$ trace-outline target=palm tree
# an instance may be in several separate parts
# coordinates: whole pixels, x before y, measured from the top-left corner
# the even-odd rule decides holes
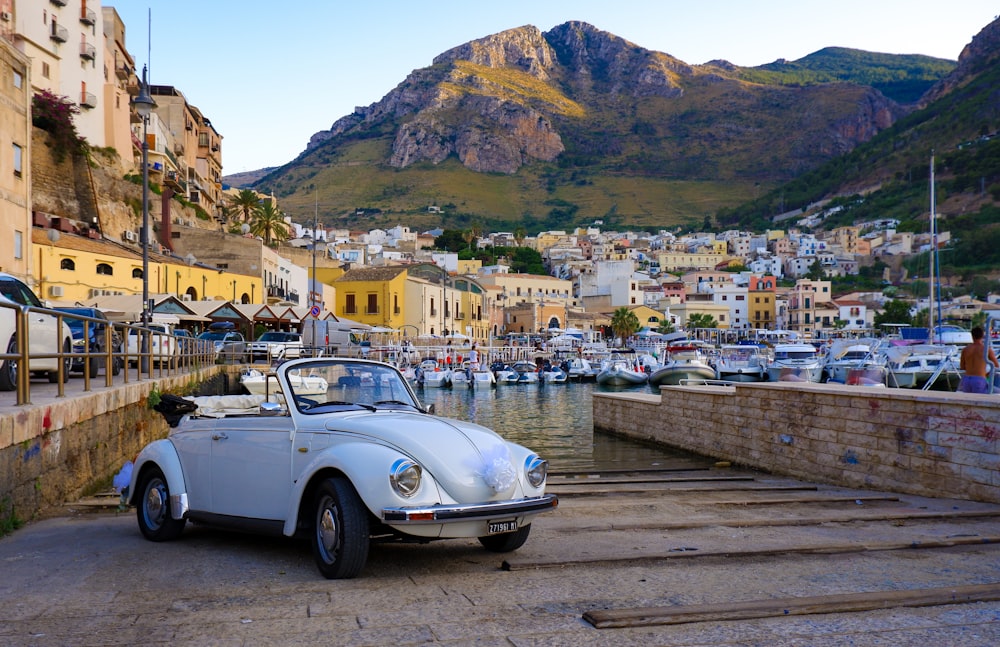
[[[714,317],[708,314],[700,313],[692,313],[688,320],[688,327],[693,329],[700,328],[717,328],[718,324],[714,318]]]
[[[279,241],[287,240],[289,236],[289,229],[284,220],[285,215],[270,199],[260,204],[254,211],[253,219],[250,223],[250,233],[263,239],[266,245],[270,245],[272,240]]]
[[[655,331],[660,334],[668,334],[672,333],[676,331],[674,324],[668,319],[662,319],[659,323]]]
[[[527,236],[527,231],[523,226],[519,226],[515,228],[513,233],[516,245],[519,247],[523,247],[523,243]]]
[[[242,213],[244,222],[249,222],[251,215],[261,204],[261,200],[257,193],[249,189],[242,189],[236,194],[230,197],[230,205]]]
[[[641,327],[638,317],[627,307],[623,306],[618,308],[613,312],[611,320],[611,329],[616,338],[621,339],[623,345],[626,338],[637,332]]]

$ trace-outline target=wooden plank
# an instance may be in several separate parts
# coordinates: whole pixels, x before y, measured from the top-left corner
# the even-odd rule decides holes
[[[905,607],[924,607],[1000,600],[1000,583],[909,590],[880,591],[846,594],[744,601],[674,607],[653,607],[633,609],[595,610],[585,612],[582,617],[597,629],[648,626],[762,618],[783,616],[856,612]]]
[[[753,505],[782,505],[792,503],[841,503],[874,502],[881,501],[898,502],[900,497],[890,496],[819,496],[814,497],[791,499],[791,498],[734,500],[712,501],[705,502],[714,505],[738,505],[742,506]]]
[[[612,555],[601,556],[592,554],[585,557],[521,559],[515,556],[504,560],[500,568],[507,571],[547,568],[599,563],[611,564],[621,562],[656,561],[718,557],[730,558],[767,557],[775,555],[784,556],[792,554],[814,555],[938,548],[950,548],[958,546],[975,545],[1000,546],[1000,536],[970,536],[966,537],[955,537],[943,540],[912,540],[877,542],[864,544],[856,542],[809,545],[787,545],[756,549],[733,548],[729,549],[701,550],[696,547],[677,547],[663,551],[653,551],[642,553],[634,551],[622,556]]]

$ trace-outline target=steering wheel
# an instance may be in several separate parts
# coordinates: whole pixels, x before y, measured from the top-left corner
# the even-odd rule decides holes
[[[301,410],[306,410],[310,408],[319,404],[318,402],[310,398],[305,397],[300,395],[295,395],[292,397]]]

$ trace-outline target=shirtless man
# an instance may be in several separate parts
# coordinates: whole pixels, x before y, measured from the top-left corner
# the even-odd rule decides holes
[[[960,368],[966,373],[962,378],[958,388],[959,392],[982,394],[989,393],[989,384],[986,377],[987,364],[983,340],[984,332],[982,327],[977,326],[972,329],[971,333],[973,342],[965,347],[961,353]],[[1000,368],[998,361],[992,349],[988,351],[988,360],[995,368]]]

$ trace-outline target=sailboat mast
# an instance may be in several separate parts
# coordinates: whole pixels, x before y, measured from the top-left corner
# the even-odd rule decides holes
[[[936,298],[935,292],[936,278],[936,271],[937,237],[936,224],[934,156],[932,152],[930,163],[930,241],[929,272],[929,293],[928,324],[930,328],[930,341],[935,341],[934,336],[936,327],[934,318]]]

